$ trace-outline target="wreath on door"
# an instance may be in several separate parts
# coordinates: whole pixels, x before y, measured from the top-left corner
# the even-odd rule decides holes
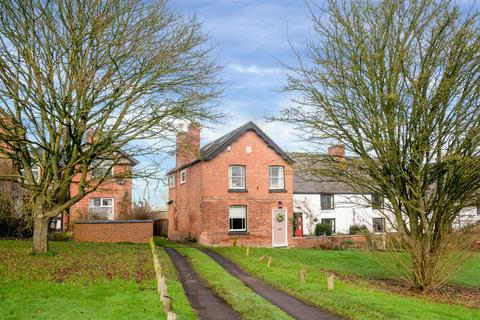
[[[276,215],[276,221],[279,222],[283,222],[285,218],[283,214],[279,213]]]

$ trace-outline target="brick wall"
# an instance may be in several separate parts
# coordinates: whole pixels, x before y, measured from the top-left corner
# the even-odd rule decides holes
[[[346,245],[351,248],[368,249],[368,241],[367,236],[363,235],[338,235],[336,236],[330,236],[308,237],[292,237],[290,245],[291,247],[300,248],[319,248],[330,245],[335,245],[340,247],[345,241],[350,242],[351,239],[352,244]]]
[[[153,220],[128,220],[126,221],[96,221],[82,222],[76,221],[74,231],[74,240],[84,242],[121,242],[144,243],[148,243],[150,238],[153,236]]]

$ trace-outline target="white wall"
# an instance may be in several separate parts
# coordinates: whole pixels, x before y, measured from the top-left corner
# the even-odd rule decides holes
[[[368,202],[361,195],[347,194],[334,194],[334,210],[321,210],[320,198],[320,194],[294,194],[294,212],[302,212],[303,224],[303,235],[313,235],[316,223],[321,223],[321,219],[330,218],[334,218],[336,223],[336,232],[341,233],[348,234],[350,225],[365,225],[372,232],[373,218],[384,218],[384,215],[377,210],[372,209]],[[462,210],[462,212],[456,220],[454,224],[457,228],[480,221],[480,215],[477,215],[477,207],[469,207]],[[394,229],[386,218],[386,231]],[[317,218],[318,222],[310,221],[309,216],[313,218]],[[367,199],[371,200],[370,195],[366,195]]]
[[[478,214],[477,207],[469,207],[462,209],[462,210],[459,216],[455,219],[454,226],[456,228],[460,228],[473,223],[480,222],[480,215]]]
[[[366,200],[361,195],[347,194],[334,194],[334,210],[321,210],[320,199],[320,194],[294,194],[294,211],[298,212],[302,212],[303,222],[303,234],[308,235],[313,234],[316,223],[320,223],[321,219],[330,218],[334,218],[336,225],[336,232],[341,233],[348,234],[350,225],[365,225],[368,229],[372,231],[373,218],[383,218],[384,216],[377,210],[373,210]],[[309,221],[309,216],[318,219],[319,222]],[[388,219],[386,222],[387,229],[392,229],[388,225]],[[367,199],[370,200],[370,195],[366,195]]]

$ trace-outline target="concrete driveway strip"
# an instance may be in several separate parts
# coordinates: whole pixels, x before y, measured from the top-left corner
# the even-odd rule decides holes
[[[343,318],[329,312],[320,309],[306,303],[282,291],[275,288],[259,279],[252,277],[251,275],[234,263],[221,255],[211,250],[202,248],[200,250],[209,256],[231,274],[240,280],[255,292],[281,309],[293,318],[300,320],[339,320]]]
[[[193,308],[197,311],[198,316],[200,320],[238,320],[242,319],[232,308],[213,291],[205,285],[199,276],[193,269],[187,260],[174,249],[170,248],[166,248],[165,250],[170,257],[177,271],[178,275],[188,299]],[[173,301],[173,308],[175,301]]]

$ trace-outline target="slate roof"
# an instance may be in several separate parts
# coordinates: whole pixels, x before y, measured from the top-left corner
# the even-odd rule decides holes
[[[309,154],[301,153],[289,153],[290,157],[294,159],[293,194],[319,194],[323,193],[336,194],[348,194],[357,193],[352,187],[345,183],[330,177],[318,177],[307,173],[303,173],[301,169],[305,162],[306,157]],[[325,164],[318,163],[318,165],[325,166]]]
[[[191,166],[200,161],[207,161],[212,159],[224,150],[246,132],[251,131],[255,132],[263,141],[286,161],[291,164],[293,164],[292,158],[285,152],[263,131],[253,122],[250,121],[215,140],[207,144],[200,149],[199,157],[191,162],[169,171],[167,175],[171,174],[181,169]]]

